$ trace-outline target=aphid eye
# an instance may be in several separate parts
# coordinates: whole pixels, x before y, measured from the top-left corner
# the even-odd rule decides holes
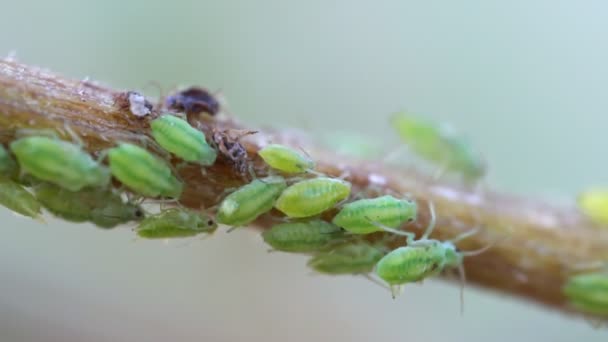
[[[140,218],[144,216],[144,214],[142,210],[138,209],[137,209],[134,214],[136,218]]]
[[[210,218],[207,222],[208,227],[209,226],[212,226],[216,223],[212,220]]]

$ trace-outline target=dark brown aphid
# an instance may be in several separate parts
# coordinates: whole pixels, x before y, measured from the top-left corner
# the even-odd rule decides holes
[[[115,103],[119,108],[121,110],[128,110],[137,117],[144,117],[151,114],[153,107],[152,103],[147,100],[141,93],[134,91],[125,91],[127,92],[122,92],[115,95]]]
[[[178,92],[172,95],[168,96],[165,102],[167,109],[185,113],[188,117],[202,113],[200,112],[205,112],[213,116],[219,112],[220,108],[219,102],[212,93],[203,88],[193,86],[184,90]]]
[[[238,141],[244,136],[249,135],[256,134],[258,131],[242,130],[236,130],[232,129],[228,130],[221,130],[214,128],[212,138],[220,155],[231,163],[236,171],[243,175],[247,172],[247,167],[248,155],[246,150],[242,144]]]

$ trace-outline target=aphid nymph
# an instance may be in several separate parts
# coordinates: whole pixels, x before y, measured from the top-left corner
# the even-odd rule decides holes
[[[294,218],[300,218],[314,216],[332,208],[339,202],[345,199],[350,195],[351,185],[348,181],[326,177],[318,177],[311,179],[303,180],[292,185],[283,192],[276,202],[275,207],[289,217]]]
[[[325,247],[330,243],[338,241],[343,232],[339,227],[325,221],[317,219],[312,220],[301,222],[289,222],[276,225],[262,234],[264,241],[276,250],[288,252],[299,252],[303,253],[316,251]]]
[[[0,204],[13,211],[19,214],[36,219],[42,220],[41,215],[41,206],[34,196],[22,186],[9,179],[0,177]]]
[[[411,222],[415,220],[417,216],[417,206],[415,202],[408,199],[398,199],[389,195],[384,196],[371,199],[362,199],[346,204],[334,218],[332,222],[337,225],[354,234],[367,234],[383,230],[383,225],[392,228],[397,228],[406,222]],[[372,223],[379,222],[382,226]]]
[[[278,144],[270,144],[259,151],[258,154],[268,165],[274,169],[287,173],[301,173],[314,170],[315,166],[315,162],[310,158],[286,146]]]
[[[153,239],[184,238],[194,236],[203,233],[212,234],[216,230],[218,226],[215,220],[204,211],[195,211],[187,209],[177,208],[171,208],[163,211],[156,215],[151,216],[143,220],[136,229],[137,235],[143,238]]]
[[[335,275],[349,274],[353,275],[360,274],[367,274],[371,272],[376,264],[384,255],[384,248],[372,245],[367,242],[362,241],[360,242],[350,242],[342,244],[330,250],[321,252],[312,257],[306,264],[318,272],[326,274]]]

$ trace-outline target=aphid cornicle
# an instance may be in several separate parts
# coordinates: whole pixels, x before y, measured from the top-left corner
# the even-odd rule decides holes
[[[279,176],[271,176],[261,179],[257,179],[243,186],[230,194],[220,203],[217,214],[217,219],[219,223],[236,227],[245,225],[253,221],[259,216],[271,210],[273,207],[277,198],[286,187],[286,182],[284,178]]]
[[[592,273],[579,274],[570,277],[562,289],[563,293],[568,299],[571,305],[577,309],[583,312],[596,315],[608,317],[608,273],[604,272],[594,272]]]
[[[580,194],[577,199],[579,209],[586,215],[598,224],[608,225],[608,188],[598,188],[585,191]]]
[[[187,209],[172,208],[163,211],[156,215],[151,216],[143,220],[136,229],[138,236],[149,239],[157,239],[180,238],[189,237],[204,233],[210,234],[216,231],[218,225],[214,219],[206,213],[202,211],[195,211]]]
[[[332,242],[338,241],[343,231],[338,227],[332,224],[322,220],[315,219],[304,222],[292,222],[279,224],[266,231],[262,235],[264,241],[276,250],[288,252],[311,252],[319,250],[325,247]]]
[[[194,128],[186,121],[172,115],[165,114],[151,122],[151,130],[154,138],[160,146],[184,160],[190,162],[195,162],[204,166],[211,166],[215,161],[217,156],[217,152],[209,146],[205,139],[204,133]]]
[[[49,183],[44,183],[35,185],[34,189],[36,197],[40,203],[52,214],[65,220],[73,222],[83,222],[88,221],[102,228],[112,228],[118,225],[132,221],[140,220],[144,218],[144,211],[140,206],[129,202],[125,203],[119,194],[115,193],[110,189],[104,189],[86,188],[77,192],[73,192],[59,187]]]
[[[85,187],[104,187],[108,185],[110,178],[110,173],[108,169],[96,161],[79,146],[65,141],[41,136],[32,136],[19,139],[11,143],[10,148],[15,155],[22,171],[42,180],[50,182],[72,191],[78,191]]]
[[[286,146],[278,144],[270,144],[259,151],[258,154],[268,165],[274,169],[287,173],[302,173],[308,171],[314,170],[315,164],[313,160]]]
[[[40,204],[33,195],[22,186],[6,178],[0,177],[0,204],[13,211],[22,215],[41,220],[41,208]]]
[[[276,202],[275,207],[289,217],[294,218],[300,218],[314,216],[334,207],[337,203],[345,199],[350,195],[351,185],[348,181],[326,177],[317,177],[319,178],[310,179],[298,182],[287,188],[281,195]]]
[[[371,199],[362,199],[346,204],[334,218],[332,222],[336,225],[354,234],[367,234],[383,230],[381,226],[375,224],[372,222],[378,222],[385,226],[392,228],[397,228],[405,222],[410,222],[415,220],[417,216],[417,206],[415,202],[407,199],[398,199],[389,195]]]
[[[421,157],[439,165],[446,170],[458,173],[468,180],[476,180],[480,178],[485,174],[486,168],[485,162],[483,158],[465,138],[457,134],[451,127],[432,122],[403,112],[394,115],[391,119],[391,123],[400,137],[411,149],[414,152]]]
[[[165,161],[153,155],[146,150],[138,146],[127,143],[122,143],[117,147],[113,148],[108,151],[109,164],[113,176],[138,194],[149,197],[155,197],[160,196],[174,198],[179,198],[183,189],[183,184],[175,178],[170,168]]]
[[[384,249],[381,247],[374,246],[366,242],[354,242],[340,245],[328,251],[322,252],[314,256],[308,261],[307,265],[318,272],[332,275],[349,274],[367,274],[371,272],[374,266],[384,255]]]

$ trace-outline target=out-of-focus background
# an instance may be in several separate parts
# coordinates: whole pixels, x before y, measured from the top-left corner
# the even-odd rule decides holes
[[[608,154],[603,151],[607,141],[608,75],[608,3],[601,1],[513,1],[500,3],[476,1],[441,2],[385,1],[372,2],[338,1],[170,1],[161,5],[146,1],[0,1],[0,54],[15,50],[18,59],[78,78],[88,77],[122,88],[145,90],[149,96],[158,96],[157,89],[145,85],[150,81],[160,82],[166,89],[176,85],[198,84],[223,91],[234,114],[249,123],[296,126],[314,132],[342,129],[359,131],[392,144],[386,119],[393,111],[405,109],[457,125],[484,151],[490,166],[489,182],[502,190],[568,202],[587,184],[607,183]],[[410,285],[399,300],[365,280],[351,277],[335,278],[310,275],[304,257],[265,252],[267,248],[254,230],[243,230],[187,244],[137,241],[128,227],[109,231],[51,220],[47,226],[0,211],[0,341],[227,341],[238,340],[259,341],[447,341],[606,341],[608,330],[594,330],[590,324],[512,298],[467,287],[465,316],[459,316],[458,286],[439,281],[426,281],[423,286]]]

